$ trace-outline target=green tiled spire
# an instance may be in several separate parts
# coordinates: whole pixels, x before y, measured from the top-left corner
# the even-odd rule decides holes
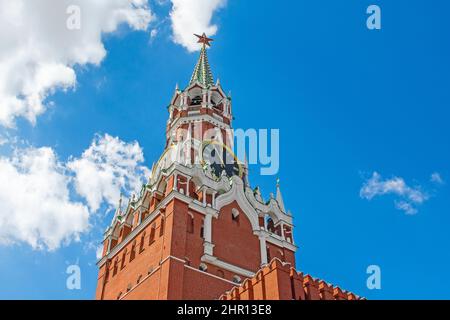
[[[190,81],[190,84],[193,84],[194,82],[198,82],[202,84],[207,87],[208,87],[214,84],[213,76],[210,67],[207,56],[206,47],[205,43],[203,45],[200,54],[200,56]]]

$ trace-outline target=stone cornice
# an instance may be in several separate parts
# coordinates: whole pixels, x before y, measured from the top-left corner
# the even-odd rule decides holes
[[[242,275],[246,277],[252,277],[256,274],[255,273],[251,271],[245,269],[234,265],[223,261],[218,259],[219,258],[209,255],[203,255],[201,259],[201,261],[214,265],[218,267],[240,275]]]

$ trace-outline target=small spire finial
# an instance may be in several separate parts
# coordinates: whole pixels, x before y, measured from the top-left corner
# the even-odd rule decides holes
[[[202,43],[204,47],[205,46],[211,46],[210,42],[215,41],[212,39],[207,37],[205,33],[204,32],[201,36],[197,34],[193,34],[198,38],[198,43]]]
[[[210,46],[210,42],[214,40],[209,38],[208,38],[204,32],[202,36],[195,34],[198,39],[198,43],[202,43],[202,46],[199,59],[193,73],[190,81],[190,85],[196,82],[201,84],[206,87],[209,87],[215,84],[214,83],[213,76],[208,62],[206,46]]]
[[[277,178],[276,193],[276,199],[280,208],[282,212],[285,212],[285,208],[284,203],[281,192],[280,187],[280,180],[281,179]]]
[[[122,206],[122,201],[123,201],[122,197],[123,199],[123,194],[121,191],[119,201],[119,210],[121,210]]]

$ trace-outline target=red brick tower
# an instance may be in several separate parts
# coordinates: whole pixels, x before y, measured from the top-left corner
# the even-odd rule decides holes
[[[276,197],[271,196],[269,201],[264,201],[258,189],[251,189],[247,177],[247,166],[239,161],[232,152],[233,140],[230,135],[232,119],[231,98],[224,93],[218,80],[215,84],[208,62],[206,48],[212,40],[198,35],[202,47],[200,57],[188,86],[182,91],[177,86],[169,107],[169,116],[166,132],[166,147],[160,159],[152,168],[152,175],[137,197],[133,196],[124,210],[119,206],[111,224],[105,232],[103,256],[98,263],[99,270],[96,299],[216,299],[246,279],[251,278],[274,257],[283,263],[295,267],[295,247],[292,236],[292,216],[286,213],[278,185]]]

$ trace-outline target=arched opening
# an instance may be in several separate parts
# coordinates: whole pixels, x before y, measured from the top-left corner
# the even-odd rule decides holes
[[[231,212],[231,216],[232,220],[235,224],[239,225],[239,219],[240,213],[239,215],[239,210],[235,208],[233,208]]]
[[[121,271],[125,266],[125,264],[127,252],[127,248],[125,248],[123,254],[122,253],[121,266]]]
[[[202,104],[203,100],[201,96],[195,96],[195,97],[191,99],[191,101],[190,105],[193,106],[197,106]]]

